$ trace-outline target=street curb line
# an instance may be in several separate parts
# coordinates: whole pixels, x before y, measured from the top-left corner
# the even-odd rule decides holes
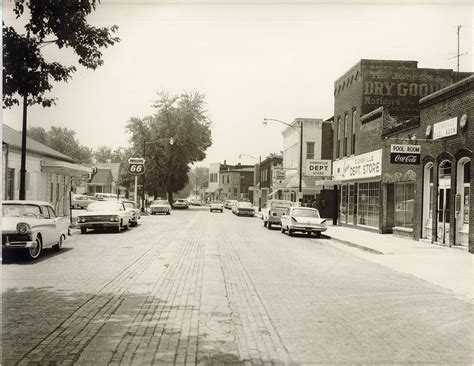
[[[320,237],[334,240],[342,244],[349,246],[365,251],[369,252],[373,254],[382,255],[384,255],[384,253],[380,251],[364,246],[357,244],[344,240],[332,237],[328,235],[324,234],[323,233]]]

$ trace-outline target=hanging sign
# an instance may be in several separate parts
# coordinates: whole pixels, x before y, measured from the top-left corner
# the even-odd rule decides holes
[[[412,164],[419,165],[421,160],[421,145],[395,144],[391,144],[390,151],[390,162],[393,164]]]
[[[307,176],[330,177],[331,175],[331,160],[306,160],[306,172],[305,172]]]

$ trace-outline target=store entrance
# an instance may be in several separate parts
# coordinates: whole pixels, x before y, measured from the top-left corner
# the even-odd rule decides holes
[[[440,187],[438,191],[438,230],[437,232],[438,242],[445,244],[449,243],[450,221],[450,195],[451,189],[447,187]]]

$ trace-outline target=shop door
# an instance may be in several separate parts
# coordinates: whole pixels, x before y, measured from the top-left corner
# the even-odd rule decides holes
[[[445,244],[449,243],[450,221],[450,193],[451,189],[446,187],[440,187],[438,193],[438,225],[437,229],[438,237],[438,242]]]

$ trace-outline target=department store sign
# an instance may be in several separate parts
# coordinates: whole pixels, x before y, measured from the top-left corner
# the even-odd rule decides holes
[[[457,117],[455,117],[450,119],[434,124],[433,129],[433,140],[434,140],[454,135],[458,134],[457,133]]]
[[[420,165],[421,155],[421,145],[395,144],[391,144],[390,151],[390,162],[393,164],[413,164]]]
[[[329,177],[331,176],[331,160],[306,160],[306,170],[305,174],[308,176]]]
[[[382,149],[336,161],[333,164],[333,179],[346,180],[362,179],[366,178],[377,177],[381,175],[382,163]]]

